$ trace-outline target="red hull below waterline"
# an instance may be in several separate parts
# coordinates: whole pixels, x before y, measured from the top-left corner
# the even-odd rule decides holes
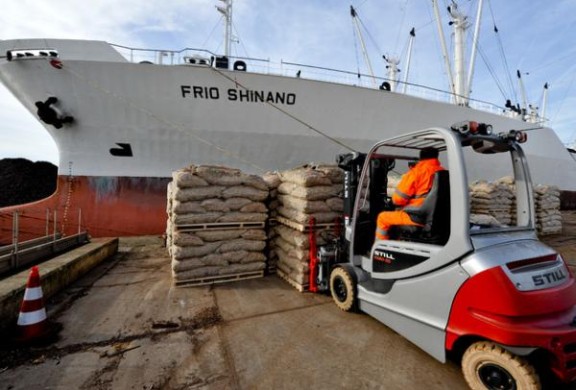
[[[58,232],[67,235],[74,234],[81,230],[85,230],[93,237],[130,236],[164,234],[166,227],[166,190],[171,178],[123,177],[79,177],[59,176],[57,190],[52,196],[36,202],[0,209],[0,245],[12,244],[15,227],[15,216],[17,212],[18,242]]]

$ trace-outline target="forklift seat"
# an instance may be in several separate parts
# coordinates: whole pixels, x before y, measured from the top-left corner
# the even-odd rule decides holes
[[[432,186],[421,207],[420,206],[421,215],[416,216],[419,221],[424,226],[396,225],[391,228],[391,236],[401,240],[443,245],[447,242],[450,234],[450,199],[449,172],[446,170],[435,172]]]

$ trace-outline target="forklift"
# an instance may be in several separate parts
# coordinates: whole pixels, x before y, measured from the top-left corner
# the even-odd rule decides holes
[[[446,362],[449,357],[460,360],[464,377],[472,389],[540,389],[544,378],[552,377],[567,384],[576,378],[576,286],[574,278],[561,255],[539,241],[535,230],[535,212],[530,174],[521,145],[528,138],[524,132],[512,130],[496,134],[490,125],[462,121],[448,128],[431,128],[410,133],[377,143],[367,154],[353,153],[338,156],[337,163],[344,171],[344,221],[338,237],[317,249],[317,267],[312,270],[319,291],[329,292],[338,307],[347,312],[358,311],[368,314],[406,338],[441,362]],[[435,173],[432,187],[425,199],[419,226],[395,226],[388,240],[377,240],[375,236],[377,215],[382,211],[394,209],[388,187],[389,178],[407,170],[423,148],[436,148],[444,170]],[[511,223],[500,223],[496,218],[478,222],[471,213],[468,172],[472,166],[475,176],[486,166],[488,173],[494,161],[508,167],[516,198],[510,207]]]

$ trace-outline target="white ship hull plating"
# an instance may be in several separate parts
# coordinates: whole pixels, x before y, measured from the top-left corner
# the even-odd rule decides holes
[[[17,41],[0,41],[0,55],[11,49],[39,48],[47,45],[58,50],[62,68],[52,66],[49,59],[6,60],[0,57],[0,78],[16,97],[37,117],[35,102],[44,102],[50,97],[58,97],[58,105],[65,113],[74,117],[74,122],[59,129],[45,123],[47,130],[55,140],[60,154],[59,172],[60,176],[166,178],[175,170],[191,164],[216,164],[233,166],[252,172],[286,169],[309,162],[333,162],[337,154],[350,150],[318,134],[317,130],[358,151],[365,151],[377,141],[397,134],[433,126],[447,127],[458,121],[471,120],[492,124],[496,131],[533,128],[534,124],[469,108],[376,89],[289,77],[188,65],[156,65],[126,62],[111,46],[102,42],[54,40],[21,40]],[[531,131],[525,147],[534,182],[557,185],[564,190],[576,190],[576,164],[554,132],[549,127]],[[501,170],[496,156],[490,180],[508,173]]]

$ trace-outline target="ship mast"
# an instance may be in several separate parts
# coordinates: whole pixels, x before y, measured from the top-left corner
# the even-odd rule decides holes
[[[217,10],[224,16],[225,20],[224,45],[224,54],[227,58],[231,53],[232,33],[232,6],[233,0],[221,0],[224,4],[224,6],[216,6]]]
[[[472,49],[470,56],[470,61],[467,77],[465,72],[466,34],[466,30],[472,25],[467,21],[467,16],[459,11],[456,2],[452,0],[452,4],[448,8],[448,12],[452,18],[449,24],[453,27],[454,41],[454,69],[452,69],[444,35],[440,14],[438,8],[438,0],[432,0],[437,22],[440,39],[443,51],[443,55],[452,93],[454,96],[454,103],[459,105],[468,106],[476,58],[477,44],[479,38],[480,26],[480,21],[482,16],[483,0],[479,0]]]
[[[410,67],[411,59],[413,44],[415,36],[415,28],[412,28],[410,32],[410,37],[408,50],[406,64],[406,70],[404,75],[403,86],[403,93],[406,93],[407,89],[408,81],[408,76]]]

